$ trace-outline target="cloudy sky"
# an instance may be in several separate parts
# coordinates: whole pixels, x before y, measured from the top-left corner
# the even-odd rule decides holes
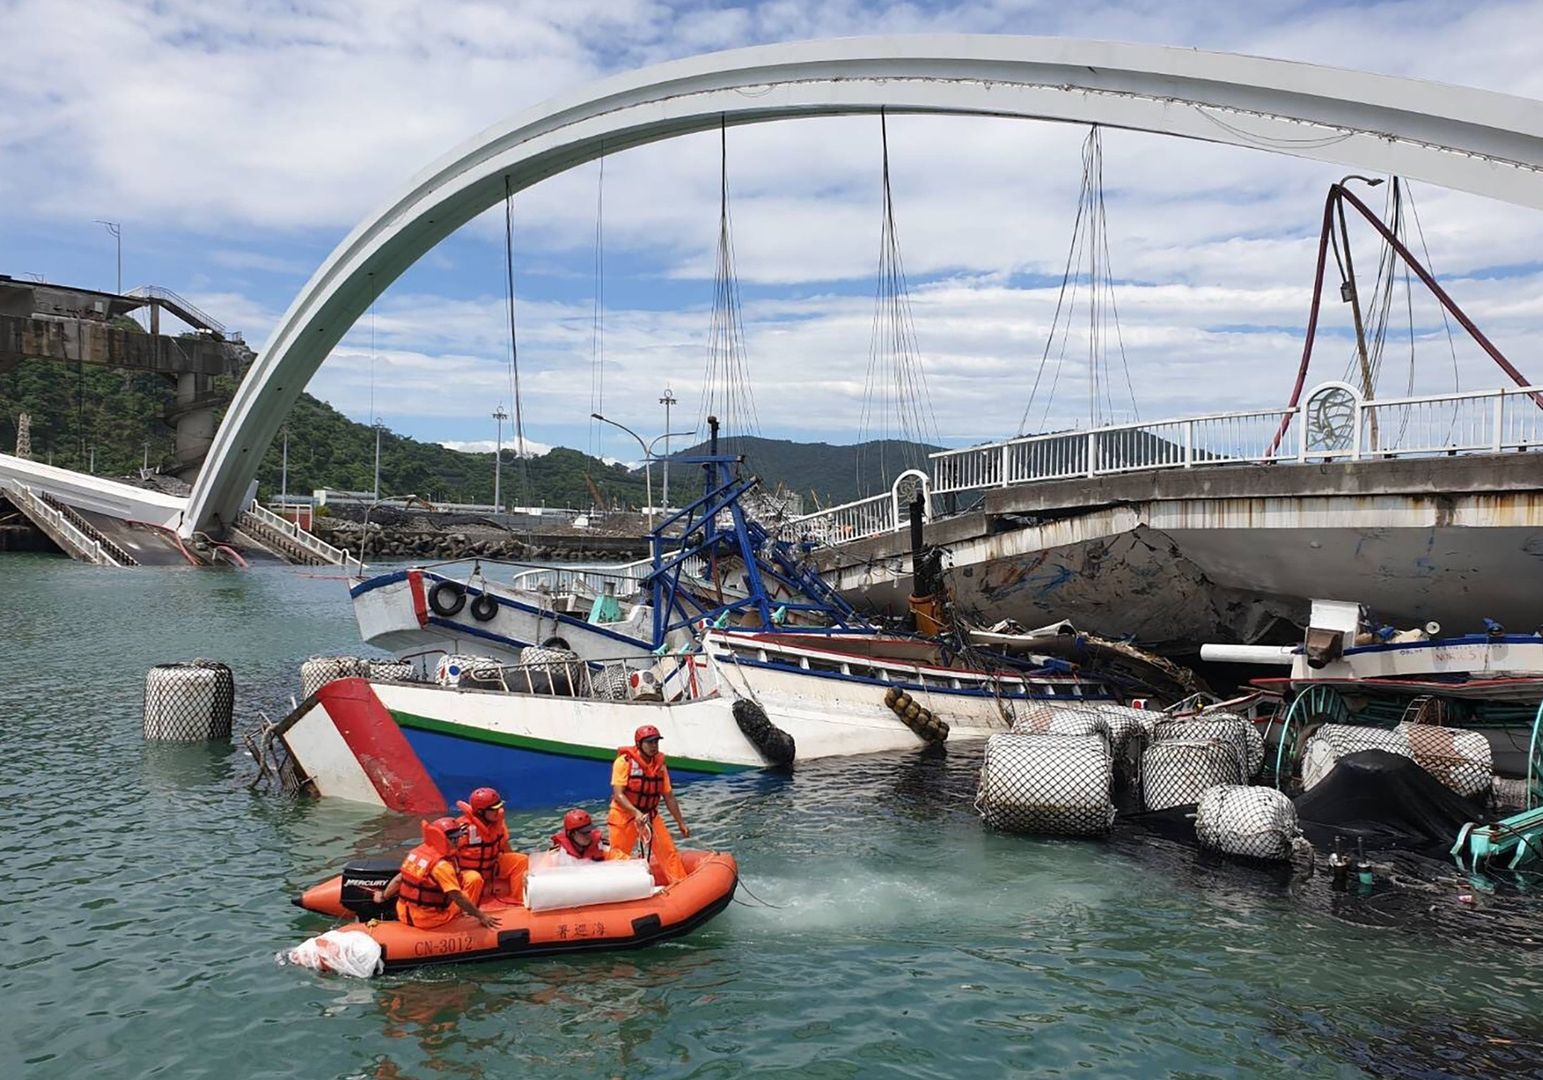
[[[882,5],[839,0],[453,2],[449,0],[157,0],[0,0],[0,273],[110,289],[115,283],[114,242],[97,218],[122,223],[124,287],[150,283],[179,291],[258,345],[332,247],[424,165],[473,134],[545,99],[610,74],[705,51],[814,37],[939,31],[1072,36],[1194,46],[1345,66],[1543,97],[1543,4],[1211,2],[1009,0]],[[1323,192],[1345,169],[1261,152],[1110,129],[1103,138],[1108,240],[1123,351],[1106,359],[1117,386],[1096,415],[1118,420],[1276,406],[1288,398],[1306,317]],[[711,321],[718,201],[719,139],[711,133],[620,153],[545,182],[517,198],[515,260],[523,407],[529,439],[627,458],[630,442],[586,421],[593,404],[650,437],[665,430],[660,394],[674,388],[677,429],[697,422]],[[895,211],[921,361],[942,443],[959,446],[1017,433],[1041,361],[1076,215],[1085,128],[1015,120],[891,116],[888,130]],[[728,164],[748,360],[762,435],[847,442],[886,431],[862,420],[881,232],[879,121],[835,117],[730,130]],[[398,432],[463,446],[493,438],[492,405],[510,404],[501,207],[446,240],[388,290],[312,379],[309,390],[362,422],[373,412]],[[1415,183],[1414,201],[1433,268],[1486,331],[1536,381],[1543,376],[1533,345],[1543,324],[1543,214]],[[1410,301],[1399,292],[1378,392],[1489,388],[1503,380],[1469,342],[1450,343],[1437,311],[1417,289]],[[1088,424],[1087,340],[1074,331],[1053,399],[1042,384],[1030,426]],[[1314,378],[1342,378],[1351,354],[1346,307],[1332,302]],[[1354,240],[1364,293],[1371,291],[1377,248],[1367,233]]]

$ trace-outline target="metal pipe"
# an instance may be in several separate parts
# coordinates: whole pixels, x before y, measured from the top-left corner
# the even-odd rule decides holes
[[[1362,201],[1337,184],[1331,193],[1335,192],[1357,209],[1432,292],[1439,301],[1501,369],[1505,372],[1522,388],[1530,387],[1529,382],[1471,320],[1408,249]],[[1530,395],[1538,406],[1543,410],[1543,394],[1535,393]]]
[[[1298,646],[1268,646],[1206,643],[1201,646],[1200,655],[1202,660],[1210,662],[1241,663],[1291,667],[1298,650]]]

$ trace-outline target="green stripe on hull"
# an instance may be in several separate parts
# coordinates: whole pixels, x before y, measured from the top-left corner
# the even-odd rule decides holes
[[[426,717],[392,708],[390,714],[400,727],[418,729],[467,739],[473,741],[503,745],[533,752],[608,761],[616,757],[616,750],[567,743],[493,731]],[[755,770],[761,766],[725,763],[667,754],[668,763],[681,770],[713,774],[731,774]]]

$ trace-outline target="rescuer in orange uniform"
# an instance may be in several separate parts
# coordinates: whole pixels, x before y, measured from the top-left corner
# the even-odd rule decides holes
[[[488,885],[491,895],[499,895],[514,904],[522,903],[524,878],[529,866],[529,856],[511,851],[504,811],[504,804],[498,792],[490,787],[481,787],[471,793],[468,801],[456,803],[462,812],[458,822],[467,828],[466,836],[457,850],[459,869],[478,873]]]
[[[563,820],[563,829],[552,836],[552,849],[578,862],[626,859],[631,858],[630,852],[610,847],[601,840],[590,813],[582,809],[573,809],[566,813]]]
[[[456,861],[456,845],[464,836],[467,828],[455,819],[446,817],[422,825],[423,842],[412,850],[403,861],[401,871],[383,892],[389,895],[395,889],[397,917],[405,924],[420,928],[433,928],[446,924],[463,912],[470,915],[485,927],[496,928],[499,921],[476,906],[482,895],[484,880],[478,872],[459,870]]]
[[[636,730],[634,746],[620,747],[612,771],[613,797],[607,820],[611,848],[615,851],[632,852],[640,836],[649,846],[668,883],[680,882],[686,875],[684,865],[669,833],[657,811],[661,799],[669,810],[683,839],[691,836],[673,792],[664,755],[658,749],[661,736],[657,727],[645,724]]]

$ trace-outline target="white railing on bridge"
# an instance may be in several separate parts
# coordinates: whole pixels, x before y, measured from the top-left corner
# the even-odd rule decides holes
[[[182,309],[176,313],[189,318],[204,329],[239,340],[240,334],[230,334],[223,324],[174,291],[160,286],[144,285],[130,290],[122,295],[138,298],[160,301],[168,306]]]
[[[347,572],[362,574],[364,565],[361,559],[347,551],[331,545],[283,516],[276,514],[254,501],[248,508],[248,512],[263,525],[282,534],[301,547],[326,560],[330,564],[340,566]]]
[[[1543,448],[1543,388],[1515,388],[1502,390],[1380,400],[1360,403],[1356,439],[1347,454],[1352,459],[1430,456]]]
[[[805,538],[821,544],[837,544],[897,531],[907,527],[909,522],[909,504],[918,490],[923,497],[923,520],[931,520],[931,494],[935,490],[927,473],[909,468],[899,476],[887,492],[788,520],[780,532],[786,538],[796,540]]]
[[[1023,437],[980,446],[932,454],[932,493],[938,495],[1035,481],[1060,480],[1158,468],[1188,467],[1229,462],[1262,462],[1281,459],[1282,426],[1295,415],[1295,410],[1276,409],[1110,426],[1083,432],[1075,431]],[[1296,461],[1295,445],[1283,456]]]
[[[931,497],[1021,484],[1150,470],[1284,462],[1353,461],[1543,449],[1543,387],[1512,388],[1366,401],[1349,383],[1331,382],[1314,387],[1297,408],[1236,412],[1029,436],[932,454]],[[900,530],[906,525],[905,510],[892,492],[797,518],[790,524],[815,541],[838,544]]]
[[[84,533],[64,514],[43,499],[30,487],[17,481],[0,479],[0,490],[5,490],[33,519],[40,519],[39,525],[46,523],[60,534],[59,538],[76,548],[76,554],[94,564],[106,566],[121,566],[118,560],[113,557],[99,540]]]

